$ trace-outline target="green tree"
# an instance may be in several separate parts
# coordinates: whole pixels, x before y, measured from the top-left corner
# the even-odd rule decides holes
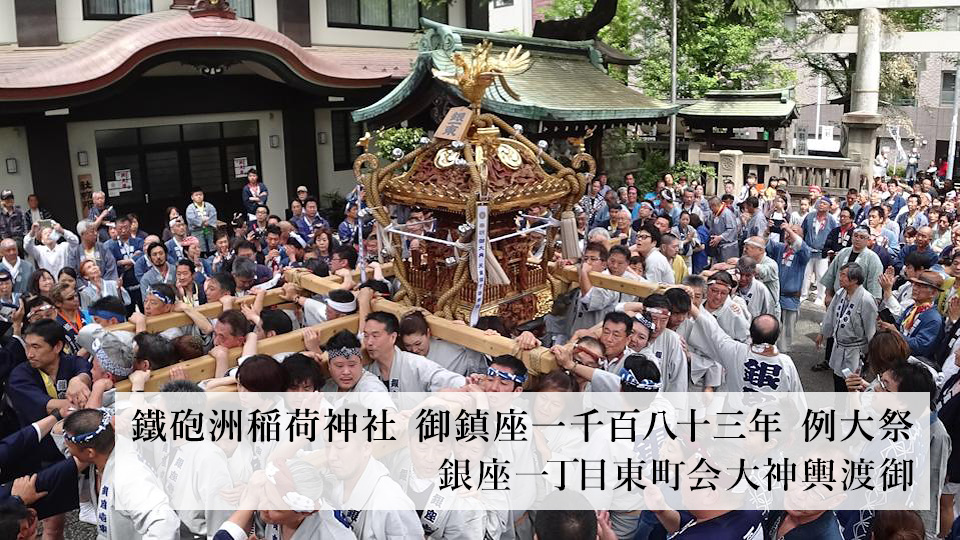
[[[858,11],[829,11],[823,12],[804,13],[795,31],[786,34],[785,43],[792,52],[793,57],[817,74],[823,75],[829,94],[835,96],[831,101],[843,105],[848,112],[850,105],[850,91],[856,66],[856,54],[815,54],[808,52],[806,45],[812,37],[827,33],[843,33],[848,26],[858,25]],[[880,100],[890,103],[896,103],[901,99],[915,96],[917,80],[917,56],[908,54],[882,54],[881,59],[881,75]],[[881,12],[884,30],[893,32],[930,30],[935,28],[941,15],[939,10],[914,9],[910,10],[885,10]]]
[[[650,0],[618,0],[616,15],[610,23],[600,30],[598,37],[609,45],[633,56],[639,56],[643,54],[643,45],[637,38],[637,22],[645,17],[645,4]],[[560,20],[584,16],[593,6],[595,0],[556,0],[542,12],[548,20]],[[611,66],[610,75],[624,83],[627,79],[627,72],[619,66]]]
[[[778,87],[791,83],[791,73],[763,47],[784,35],[783,16],[789,6],[787,0],[678,0],[678,96],[683,97],[699,97],[709,89],[748,89]],[[670,95],[670,38],[671,0],[620,0],[614,20],[600,31],[600,39],[642,60],[638,68],[631,71],[632,81],[649,94],[663,98]],[[544,13],[548,19],[560,19],[581,16],[591,8],[594,0],[557,0]]]

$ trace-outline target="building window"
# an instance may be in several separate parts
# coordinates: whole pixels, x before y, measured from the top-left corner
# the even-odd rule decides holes
[[[352,110],[331,110],[331,126],[334,166],[335,171],[352,169],[354,160],[360,155],[360,150],[356,143],[362,135],[361,126],[353,121],[350,115]]]
[[[447,3],[435,1],[429,7],[416,0],[327,0],[327,11],[328,25],[334,27],[347,27],[411,31],[419,28],[419,18],[423,17],[442,23],[448,23]]]
[[[117,20],[136,15],[146,14],[152,12],[151,0],[83,0],[83,11],[84,19],[89,20]]]
[[[234,9],[238,17],[253,20],[254,18],[254,13],[253,0],[231,0],[230,4]]]
[[[493,4],[495,9],[496,8],[507,7],[513,6],[514,2],[513,0],[494,0]]]
[[[942,106],[952,106],[954,102],[955,90],[955,71],[942,71],[940,102]]]

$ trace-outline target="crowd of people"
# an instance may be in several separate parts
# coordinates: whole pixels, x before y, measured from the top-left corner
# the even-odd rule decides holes
[[[33,194],[23,212],[8,189],[0,193],[0,327],[4,331],[0,367],[4,396],[0,420],[0,538],[35,538],[63,538],[65,513],[75,511],[105,539],[159,538],[274,539],[330,538],[595,539],[834,539],[947,538],[954,525],[954,496],[960,490],[959,413],[960,257],[952,256],[960,231],[953,186],[921,172],[911,185],[883,177],[834,199],[812,185],[807,196],[792,198],[784,179],[748,177],[740,190],[731,180],[721,184],[723,192],[707,197],[702,184],[668,174],[647,194],[628,173],[616,189],[599,173],[575,208],[582,258],[558,263],[578,266],[577,279],[542,318],[513,328],[496,316],[480,317],[476,329],[515,340],[518,351],[549,347],[558,369],[532,378],[518,355],[488,356],[433,336],[424,312],[415,309],[400,318],[376,306],[396,293],[399,285],[380,266],[388,255],[364,215],[363,189],[353,191],[336,228],[319,214],[318,203],[302,185],[281,216],[271,210],[268,190],[252,169],[236,210],[214,208],[197,188],[182,208],[167,208],[160,234],[140,229],[138,217],[111,206],[101,191],[73,231],[54,220]],[[823,361],[813,369],[832,372],[836,392],[922,392],[930,395],[930,510],[778,510],[743,499],[742,510],[716,510],[705,497],[669,501],[674,509],[644,510],[657,491],[647,488],[634,511],[491,510],[461,498],[457,507],[424,511],[438,485],[438,472],[409,452],[405,482],[390,478],[368,441],[339,439],[316,451],[317,459],[269,447],[256,449],[256,464],[283,472],[240,483],[235,465],[250,458],[244,447],[182,443],[164,456],[124,463],[124,475],[114,475],[115,457],[115,384],[125,380],[139,393],[158,369],[171,368],[161,391],[198,394],[234,384],[239,391],[317,393],[335,407],[351,392],[383,392],[385,408],[397,409],[387,396],[394,392],[804,392],[800,374],[789,354],[803,337],[794,334],[803,301],[825,310],[815,345],[825,348]],[[542,458],[585,453],[584,443],[543,429],[526,448]],[[340,287],[321,297],[283,280],[285,270],[340,277]],[[640,298],[594,284],[596,273],[660,285],[662,291]],[[186,492],[199,501],[228,500],[247,510],[186,512],[171,507],[172,494]],[[302,328],[304,350],[259,355],[258,341]],[[436,234],[427,209],[395,208],[394,216],[423,239]],[[439,455],[483,456],[503,451],[491,445],[447,440]],[[179,363],[205,355],[215,359],[214,378],[191,382]],[[358,314],[359,333],[343,330],[323,343],[315,325]],[[184,313],[191,324],[151,332],[148,318],[172,312]],[[304,506],[284,511],[271,506],[277,493],[294,493]],[[359,510],[378,498],[405,502],[404,510]],[[536,508],[537,493],[513,493],[511,508]],[[545,234],[531,231],[530,257],[545,256]],[[537,205],[517,227],[559,210]],[[402,257],[414,255],[426,240],[404,239]],[[285,305],[264,306],[268,290],[279,288]],[[223,312],[210,319],[197,308],[218,301]],[[240,366],[231,368],[230,349],[242,348]],[[123,321],[133,323],[132,333],[108,328]]]

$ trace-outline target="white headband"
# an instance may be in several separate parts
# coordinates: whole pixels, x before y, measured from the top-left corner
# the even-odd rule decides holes
[[[357,303],[355,299],[354,299],[349,302],[339,302],[334,300],[330,298],[326,298],[325,302],[329,307],[341,313],[351,313],[357,310]]]
[[[761,249],[765,249],[765,246],[753,240],[746,240],[743,245],[750,245]]]

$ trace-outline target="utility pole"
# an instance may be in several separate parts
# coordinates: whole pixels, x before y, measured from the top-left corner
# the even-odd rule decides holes
[[[678,11],[677,4],[677,0],[672,0],[672,23],[671,40],[672,44],[671,49],[671,105],[675,107],[677,98],[677,17]],[[676,161],[677,116],[675,112],[671,117],[670,124],[670,136],[669,163],[671,167],[675,165]]]
[[[821,118],[822,87],[822,74],[818,73],[817,78],[817,92],[816,115],[816,129],[815,138],[820,141],[821,138],[821,132],[820,128]]]
[[[960,102],[958,89],[960,89],[960,65],[955,65],[954,90],[953,108],[950,134],[948,152],[948,163],[946,176],[945,180],[952,180],[955,162],[958,124],[958,112],[960,112]]]

